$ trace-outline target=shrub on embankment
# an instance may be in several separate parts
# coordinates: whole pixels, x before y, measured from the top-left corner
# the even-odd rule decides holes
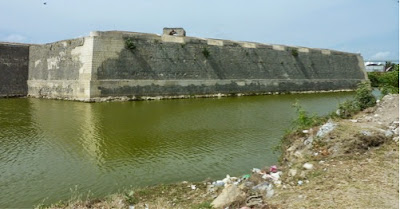
[[[369,82],[363,82],[358,85],[356,92],[353,100],[348,100],[344,102],[339,104],[337,111],[336,111],[324,116],[318,116],[315,114],[311,114],[304,110],[298,103],[297,100],[293,106],[294,106],[296,110],[297,116],[292,124],[292,128],[288,130],[281,140],[281,144],[275,149],[281,149],[283,153],[292,143],[294,139],[298,138],[299,135],[304,135],[303,130],[307,130],[313,127],[321,125],[325,123],[330,119],[341,118],[349,118],[361,111],[367,108],[372,107],[376,105],[376,99],[372,94],[372,90],[371,86]]]
[[[341,118],[348,118],[369,107],[372,107],[376,105],[376,100],[374,96],[372,94],[372,89],[370,85],[370,83],[364,82],[359,84],[356,93],[354,100],[346,101],[340,104],[338,110],[335,114]]]
[[[390,66],[394,69],[393,70],[389,72],[369,72],[368,75],[372,87],[375,87],[380,89],[384,95],[391,93],[392,94],[398,94],[399,92],[399,65],[397,64],[393,64]]]
[[[363,82],[357,85],[356,93],[353,100],[348,100],[340,104],[337,111],[330,114],[326,116],[318,116],[314,114],[312,116],[308,113],[299,105],[297,101],[293,106],[296,108],[297,116],[293,123],[293,130],[297,131],[301,130],[308,129],[314,126],[320,125],[325,122],[330,118],[340,117],[341,118],[348,118],[365,109],[376,105],[376,100],[372,93],[372,89],[369,82]]]

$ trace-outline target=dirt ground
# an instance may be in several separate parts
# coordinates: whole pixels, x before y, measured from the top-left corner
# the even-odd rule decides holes
[[[294,144],[287,154],[287,161],[283,178],[283,186],[277,189],[274,196],[267,202],[280,208],[399,208],[399,152],[398,135],[399,107],[399,95],[388,95],[380,101],[376,107],[365,110],[349,120],[331,121],[337,126],[334,130],[323,137],[314,140],[311,148],[304,145],[304,141],[311,135],[315,134],[315,129],[297,140],[301,141]],[[313,164],[313,169],[308,170],[301,167],[305,162]],[[291,174],[296,170],[296,175],[288,175],[291,168]]]
[[[246,188],[245,184],[250,183],[254,186],[263,181],[258,173],[253,174],[249,179],[242,181],[238,187],[247,195],[245,199],[232,203],[228,208],[295,208],[399,208],[399,95],[387,95],[374,107],[363,111],[351,119],[337,119],[328,121],[324,126],[314,127],[299,134],[294,134],[288,137],[293,137],[292,142],[283,155],[283,163],[278,168],[282,173],[279,185],[274,183],[273,194],[272,198],[262,194],[259,204],[249,205],[247,200],[254,194],[251,186]],[[212,208],[212,201],[220,194],[224,187],[217,188],[210,192],[211,180],[197,183],[184,182],[171,185],[161,185],[128,191],[101,199],[72,200],[66,203],[55,204],[48,208],[127,208],[134,205],[135,209],[148,208]],[[305,162],[309,166],[304,166]]]

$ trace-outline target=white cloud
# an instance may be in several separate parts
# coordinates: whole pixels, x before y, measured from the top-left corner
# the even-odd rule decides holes
[[[11,34],[3,38],[2,39],[7,42],[23,42],[27,40],[28,39],[24,36],[17,34]]]
[[[371,59],[376,60],[384,60],[389,58],[390,52],[386,51],[384,52],[379,52],[375,54],[371,57]]]

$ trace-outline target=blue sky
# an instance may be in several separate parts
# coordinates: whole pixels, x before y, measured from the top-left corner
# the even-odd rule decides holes
[[[34,43],[46,43],[88,35],[90,31],[120,30],[153,33],[161,33],[163,27],[184,27],[188,36],[237,40],[332,49],[361,53],[365,60],[375,59],[382,60],[398,60],[399,54],[399,3],[395,0],[262,0],[243,1],[231,0],[205,0],[199,1],[179,0],[63,0],[0,0],[0,41]],[[47,5],[42,4],[47,1]]]

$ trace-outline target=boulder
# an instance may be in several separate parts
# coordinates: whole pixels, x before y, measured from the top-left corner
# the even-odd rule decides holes
[[[240,190],[237,186],[233,185],[227,185],[229,186],[225,187],[221,193],[211,204],[214,208],[224,208],[227,206],[228,206],[234,202],[240,200],[244,200],[246,196],[244,192]]]
[[[324,137],[327,134],[334,130],[336,128],[337,124],[332,122],[333,121],[328,121],[327,123],[320,127],[319,131],[317,132],[316,136],[322,138],[320,137]]]

